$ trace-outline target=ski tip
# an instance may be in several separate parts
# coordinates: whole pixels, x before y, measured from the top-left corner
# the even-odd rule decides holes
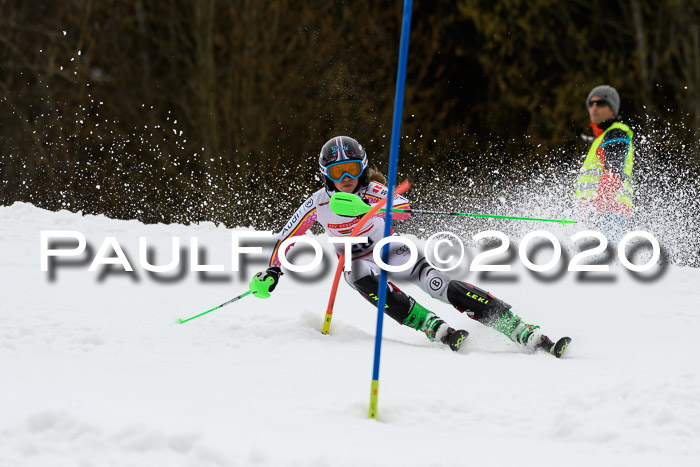
[[[572,340],[570,337],[561,337],[552,348],[550,352],[557,358],[561,358],[568,346]]]
[[[175,324],[182,324],[184,321],[181,319],[177,319],[175,322]]]
[[[459,351],[465,341],[470,334],[465,330],[455,330],[449,335],[447,343],[452,351]]]

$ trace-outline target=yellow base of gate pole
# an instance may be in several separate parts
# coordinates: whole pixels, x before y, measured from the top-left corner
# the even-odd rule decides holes
[[[379,384],[378,380],[372,380],[371,387],[371,391],[369,409],[369,419],[376,419],[377,417],[378,390],[378,386]]]
[[[326,313],[322,329],[322,333],[325,334],[329,334],[330,327],[332,318],[332,313]]]

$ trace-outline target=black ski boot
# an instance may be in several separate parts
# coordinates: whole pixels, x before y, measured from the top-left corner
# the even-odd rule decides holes
[[[449,346],[451,350],[456,351],[459,349],[468,335],[468,332],[463,330],[456,330],[448,325],[445,321],[441,319],[434,313],[426,309],[416,302],[414,302],[404,323],[406,325],[423,332],[431,342],[438,341]]]

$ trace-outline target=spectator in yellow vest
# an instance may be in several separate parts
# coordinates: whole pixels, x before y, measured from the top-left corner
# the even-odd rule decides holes
[[[589,94],[586,101],[591,122],[590,126],[595,137],[581,168],[576,183],[576,196],[580,216],[600,227],[610,240],[619,240],[626,224],[631,215],[633,203],[633,184],[632,175],[634,154],[632,141],[633,131],[618,119],[620,100],[618,92],[612,86],[602,85],[594,88]]]

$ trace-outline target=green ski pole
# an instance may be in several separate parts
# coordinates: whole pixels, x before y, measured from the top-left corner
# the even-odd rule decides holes
[[[369,211],[370,206],[363,201],[359,196],[349,193],[338,192],[333,195],[330,202],[330,207],[334,213],[344,216],[355,216],[362,215]],[[563,225],[576,223],[576,221],[568,220],[564,217],[561,219],[549,219],[525,217],[507,216],[445,211],[437,211],[413,209],[392,209],[393,212],[400,212],[418,214],[422,214],[445,215],[505,219],[561,223]]]
[[[394,212],[399,212],[421,214],[429,214],[444,215],[461,216],[502,219],[521,220],[530,221],[553,222],[561,223],[562,225],[569,224],[575,224],[576,221],[566,219],[565,216],[561,219],[555,219],[533,218],[525,217],[507,216],[483,214],[458,212],[440,211],[421,210],[415,209],[393,209]]]
[[[184,320],[178,318],[178,323],[181,324],[194,319],[198,317],[216,310],[232,303],[252,293],[251,291],[246,291],[246,292],[238,296],[211,309],[197,315]]]

